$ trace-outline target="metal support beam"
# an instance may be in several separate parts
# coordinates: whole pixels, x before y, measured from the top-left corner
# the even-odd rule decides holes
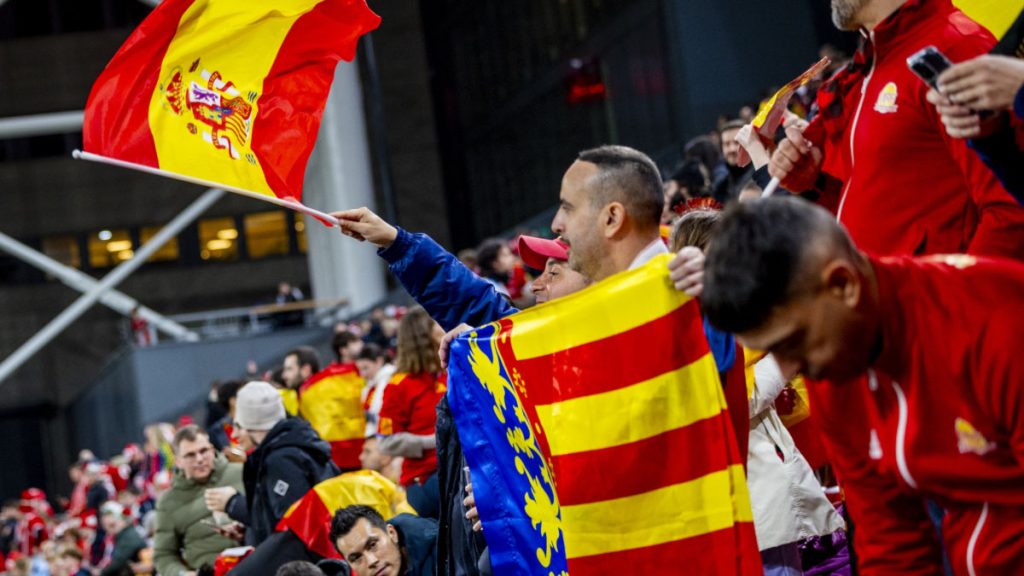
[[[7,139],[79,132],[82,130],[84,115],[84,111],[68,111],[4,118],[0,118],[0,139]]]
[[[65,285],[85,294],[99,283],[94,278],[72,267],[65,265],[1,232],[0,233],[0,249],[32,265],[57,278]],[[142,305],[135,299],[116,290],[111,290],[100,297],[100,303],[125,316],[130,316],[133,309],[138,306],[140,316],[156,329],[177,340],[194,341],[199,339],[197,334],[178,323]]]
[[[226,192],[218,189],[210,189],[180,213],[137,251],[133,258],[119,265],[13,353],[0,364],[0,385],[37,352],[44,347],[99,300],[109,290],[125,279],[166,243],[197,218],[218,200]]]

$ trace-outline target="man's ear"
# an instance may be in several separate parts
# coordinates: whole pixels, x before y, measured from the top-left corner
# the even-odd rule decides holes
[[[822,270],[821,275],[822,284],[829,295],[838,300],[851,309],[858,306],[862,293],[862,284],[860,276],[857,270],[851,262],[842,259],[830,261]]]
[[[626,212],[625,207],[618,201],[607,204],[602,210],[600,224],[602,228],[603,235],[607,238],[612,238],[619,234],[624,225],[626,217]]]
[[[397,531],[393,525],[387,523],[387,533],[389,537],[396,545],[399,543],[399,539]]]

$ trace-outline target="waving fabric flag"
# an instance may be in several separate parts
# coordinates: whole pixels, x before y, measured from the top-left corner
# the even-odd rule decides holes
[[[695,574],[761,574],[760,560],[754,534],[744,471],[729,421],[718,373],[704,336],[697,302],[670,287],[666,256],[579,293],[515,315],[466,334],[454,341],[449,366],[449,399],[470,471],[492,563],[497,574],[536,574],[546,576],[605,574],[658,574],[681,570]]]
[[[85,110],[83,133],[86,152],[182,175],[273,198],[300,200],[305,169],[316,139],[324,107],[339,59],[353,60],[359,36],[376,28],[380,20],[361,0],[164,0],[130,36],[95,82]]]
[[[366,382],[359,374],[354,364],[332,364],[305,381],[299,389],[299,414],[306,419],[321,438],[331,444],[333,461],[343,470],[362,468],[358,457],[364,444],[366,421],[360,394]]]

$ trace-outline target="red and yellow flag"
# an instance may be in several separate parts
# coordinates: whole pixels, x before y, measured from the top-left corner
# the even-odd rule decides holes
[[[366,422],[360,394],[366,382],[352,364],[332,364],[308,379],[299,389],[299,415],[308,421],[313,429],[325,440],[331,444],[333,461],[342,469],[360,469],[359,455],[364,441]]]
[[[657,574],[681,570],[695,574],[761,574],[761,568],[743,467],[729,419],[717,368],[706,341],[697,302],[670,286],[666,256],[586,290],[485,326],[455,340],[449,365],[449,399],[473,481],[476,498],[495,573],[538,574]]]
[[[329,536],[331,521],[335,512],[340,509],[355,504],[366,505],[376,510],[386,521],[397,514],[406,513],[415,514],[414,510],[407,502],[404,491],[391,481],[375,471],[362,470],[343,474],[318,484],[288,509],[277,527],[278,531],[291,530],[304,542],[307,548],[327,558],[340,558]]]
[[[352,60],[359,36],[376,28],[381,19],[360,0],[165,0],[142,22],[108,64],[94,85],[85,110],[83,133],[86,152],[219,184],[270,198],[300,200],[307,161],[314,146],[323,111],[338,59]]]

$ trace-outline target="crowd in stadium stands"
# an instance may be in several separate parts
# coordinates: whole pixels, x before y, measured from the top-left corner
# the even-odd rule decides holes
[[[1024,389],[1024,358],[1018,354],[1024,300],[1024,221],[1021,142],[1024,131],[1024,65],[1010,57],[984,56],[994,39],[943,0],[833,0],[833,17],[839,28],[871,30],[852,59],[825,47],[834,64],[797,93],[775,138],[751,137],[752,106],[687,143],[673,163],[660,170],[644,153],[618,145],[582,151],[565,172],[551,229],[557,238],[489,239],[454,256],[425,235],[403,230],[364,208],[337,212],[345,235],[371,243],[418,306],[381,308],[335,329],[329,363],[310,347],[284,351],[277,366],[247,368],[247,378],[219,383],[212,389],[205,427],[189,420],[146,426],[143,443],[105,460],[85,450],[68,472],[74,488],[68,499],[55,499],[32,487],[0,511],[0,547],[8,575],[236,574],[476,575],[492,573],[466,462],[445,393],[448,344],[462,331],[562,297],[671,251],[668,274],[676,288],[701,299],[707,341],[718,368],[738,446],[744,455],[755,528],[765,574],[1014,574],[1024,567]],[[931,43],[958,63],[931,90],[907,71],[906,56]],[[810,397],[813,428],[790,417]],[[781,180],[780,198],[760,199],[771,178]],[[281,301],[298,298],[288,284],[281,284]],[[685,568],[666,566],[664,574],[685,574]]]

